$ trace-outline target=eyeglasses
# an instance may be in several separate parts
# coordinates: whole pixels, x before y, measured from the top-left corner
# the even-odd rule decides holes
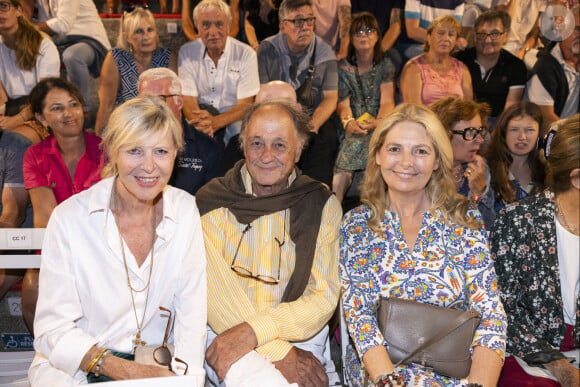
[[[267,275],[258,274],[258,275],[253,274],[251,271],[235,264],[240,247],[243,239],[245,235],[251,228],[251,224],[247,224],[243,231],[237,246],[235,254],[233,260],[231,264],[231,269],[235,272],[243,276],[253,278],[261,281],[268,284],[278,284],[280,281],[281,259],[282,246],[285,244],[286,232],[286,226],[285,211],[284,218],[284,224],[283,239],[281,242],[276,236],[274,240],[278,246],[279,253],[278,256],[278,269],[277,278]]]
[[[11,2],[3,1],[1,1],[0,4],[0,11],[3,12],[7,12],[9,11],[11,7],[15,7]]]
[[[368,36],[376,32],[377,31],[375,28],[369,27],[362,27],[355,32],[355,36],[361,37],[364,35]]]
[[[313,26],[316,19],[316,17],[309,17],[307,18],[284,19],[283,21],[293,23],[296,28],[302,28],[306,22],[307,27],[309,27]]]
[[[467,141],[471,141],[475,139],[478,135],[485,136],[487,132],[487,128],[486,128],[482,126],[478,128],[472,127],[468,127],[462,130],[453,130],[452,133],[462,135],[463,139]]]
[[[499,32],[495,31],[491,33],[477,32],[475,35],[478,40],[486,40],[488,36],[489,37],[490,37],[492,41],[495,41],[499,39],[505,32]]]
[[[167,345],[168,336],[170,328],[172,321],[172,312],[168,309],[160,305],[159,309],[165,312],[169,313],[168,320],[162,345],[156,348],[153,353],[153,358],[157,364],[168,367],[170,371],[173,371],[172,366],[171,368],[172,355]],[[187,374],[188,368],[188,364],[184,361],[178,358],[175,358],[175,361],[181,363],[185,365],[185,370],[184,374]]]
[[[161,94],[157,95],[157,96],[162,99],[163,99],[166,103],[168,98],[175,97],[179,96],[179,94],[170,94],[166,95],[162,94]]]

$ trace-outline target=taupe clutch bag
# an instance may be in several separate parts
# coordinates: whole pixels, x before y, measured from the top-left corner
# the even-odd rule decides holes
[[[429,305],[404,299],[382,297],[377,301],[376,310],[376,315],[379,327],[388,345],[388,353],[391,360],[395,365],[413,363],[432,368],[436,373],[459,379],[467,377],[471,366],[471,360],[470,349],[475,332],[481,320],[481,314],[474,310],[464,311]]]

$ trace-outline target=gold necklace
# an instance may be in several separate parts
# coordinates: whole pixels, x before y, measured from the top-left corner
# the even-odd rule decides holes
[[[564,227],[569,231],[576,235],[578,235],[578,228],[569,224],[565,216],[558,199],[556,199],[556,210],[562,221]]]
[[[135,340],[133,340],[133,354],[135,353],[136,349],[139,345],[143,346],[147,345],[145,341],[141,339],[141,334],[147,309],[149,293],[154,261],[154,245],[156,237],[155,227],[156,225],[156,215],[155,206],[153,206],[152,223],[151,259],[148,282],[144,288],[140,290],[134,289],[131,283],[127,262],[124,250],[124,245],[119,222],[115,216],[115,220],[118,230],[123,260],[127,279],[127,283],[130,291],[132,306],[137,327],[137,331],[135,335]],[[145,291],[147,290],[144,310],[140,323],[137,315],[133,292],[138,293]],[[115,178],[113,192],[113,205],[118,212],[117,199],[118,192],[117,189],[117,181]]]

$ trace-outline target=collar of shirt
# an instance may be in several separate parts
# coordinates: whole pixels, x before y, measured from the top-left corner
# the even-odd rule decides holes
[[[218,58],[218,63],[223,58],[228,56],[226,55],[230,52],[231,48],[231,42],[230,37],[227,37],[226,40],[225,46],[222,52],[221,53],[219,60]],[[207,48],[200,39],[201,44],[204,48],[203,60],[208,61],[208,60],[212,62],[213,64],[213,61],[209,56],[207,52]]]
[[[245,187],[247,193],[255,196],[253,192],[252,183],[252,178],[247,169],[245,163],[242,167],[240,172],[242,176],[242,180]],[[292,184],[292,183],[296,178],[296,174],[295,170],[292,170],[292,172],[289,177],[288,180],[288,186]]]
[[[566,62],[563,56],[560,46],[560,44],[556,44],[552,49],[550,53],[562,66],[564,70],[569,72],[576,73],[576,71],[572,66],[567,63]]]
[[[109,221],[109,216],[113,216],[110,210],[110,201],[113,184],[116,180],[115,176],[105,179],[99,184],[95,186],[91,189],[91,194],[88,207],[89,214],[104,213],[105,215],[105,230],[110,229],[107,225]],[[163,200],[163,219],[157,228],[157,233],[158,237],[166,241],[171,238],[177,222],[177,212],[172,200]],[[168,188],[167,185],[163,190],[164,195]]]

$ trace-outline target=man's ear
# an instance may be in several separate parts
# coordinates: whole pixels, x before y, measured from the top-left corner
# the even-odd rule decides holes
[[[302,153],[303,147],[304,149],[305,141],[300,139],[299,140],[297,146],[295,158],[294,162],[297,163],[298,163],[299,160]]]

